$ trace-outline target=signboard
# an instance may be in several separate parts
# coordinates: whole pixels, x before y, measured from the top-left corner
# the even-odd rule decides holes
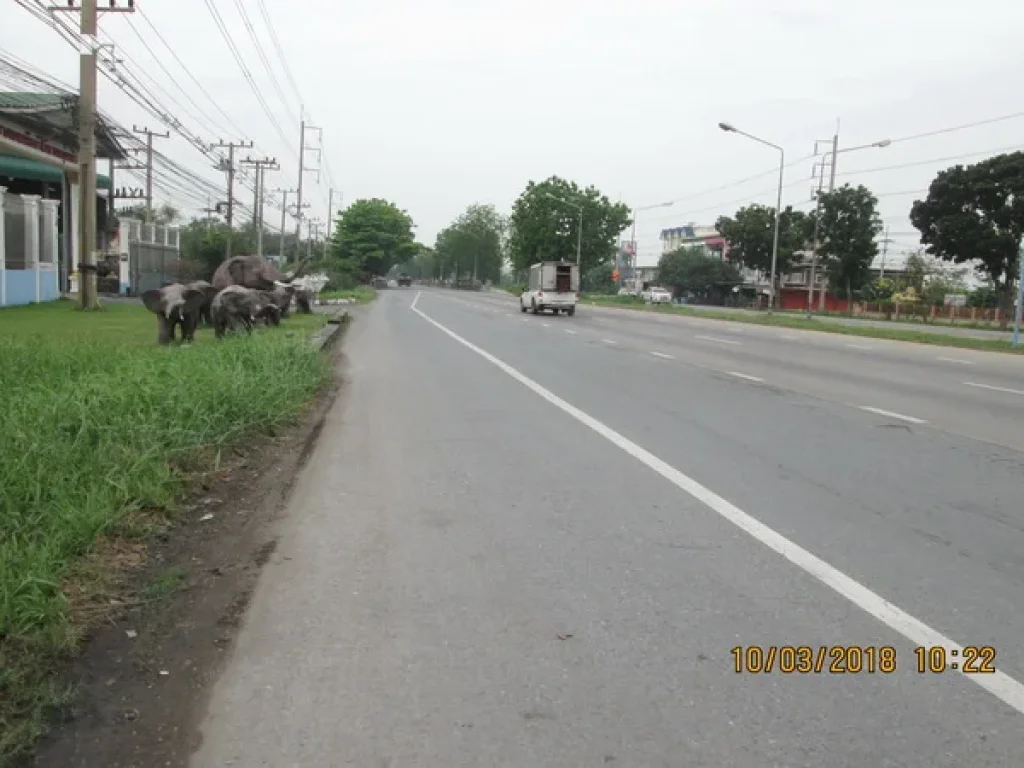
[[[946,294],[944,297],[944,306],[951,307],[966,307],[967,296],[964,294]]]

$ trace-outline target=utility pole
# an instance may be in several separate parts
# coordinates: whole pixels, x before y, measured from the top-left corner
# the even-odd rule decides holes
[[[80,93],[78,101],[78,126],[79,222],[78,227],[80,262],[80,305],[83,310],[99,309],[96,287],[96,149],[95,134],[97,94],[98,13],[103,12],[134,12],[134,0],[128,0],[127,8],[116,7],[115,0],[111,0],[109,8],[98,9],[96,0],[83,0],[77,8],[73,0],[69,0],[68,7],[50,7],[51,12],[80,12],[80,33],[84,37],[87,50],[80,54]]]
[[[303,187],[304,173],[308,171],[316,171],[318,182],[320,172],[319,165],[315,168],[306,168],[305,163],[306,152],[311,150],[317,151],[319,156],[320,150],[316,148],[306,148],[306,132],[310,130],[319,132],[322,142],[322,129],[308,124],[302,119],[300,130],[299,168],[297,190],[297,219],[296,228],[297,244],[301,238],[301,225],[303,216],[302,211],[304,207],[303,202]]]
[[[812,168],[812,179],[816,173],[818,180],[817,190],[812,190],[812,196],[815,200],[816,205],[815,212],[810,278],[808,288],[808,303],[807,318],[812,319],[816,275],[817,255],[820,247],[819,234],[819,223],[821,211],[821,197],[824,185],[825,165],[826,161],[823,159]],[[814,154],[818,152],[819,144],[826,143],[823,141],[815,141]],[[831,165],[834,171],[835,157],[834,153],[829,156]],[[838,134],[832,140],[834,151],[838,141]],[[834,184],[834,172],[830,175]]]
[[[279,188],[272,191],[282,194],[281,216],[280,237],[280,257],[282,265],[285,261],[285,237],[286,215],[288,208],[287,201],[288,195],[297,191],[295,190],[283,189]]]
[[[146,205],[149,218],[153,212],[153,138],[170,138],[169,132],[159,133],[151,131],[147,127],[139,128],[133,124],[133,131],[134,133],[146,136],[146,150],[147,154],[146,163]]]
[[[266,158],[258,161],[248,157],[244,160],[240,161],[239,165],[249,165],[255,167],[253,222],[256,229],[257,245],[257,253],[262,259],[263,251],[263,218],[264,174],[265,170],[278,170],[279,166],[276,159]]]
[[[208,195],[208,204],[206,208],[200,210],[206,214],[207,230],[209,232],[211,228],[212,222],[212,215],[219,212],[218,208],[212,207],[212,200]]]
[[[333,207],[334,191],[332,187],[329,191],[329,198],[328,213],[326,227],[326,238],[324,242],[323,253],[323,258],[326,259],[327,255],[328,246],[332,233]],[[341,202],[341,198],[339,198],[339,203]]]
[[[228,229],[227,233],[226,258],[230,258],[232,254],[233,220],[233,213],[234,203],[233,190],[235,170],[234,159],[234,149],[239,148],[253,148],[253,141],[227,142],[220,140],[210,148],[228,148],[228,158],[222,160],[216,168],[227,173],[227,186],[226,217]]]
[[[887,253],[887,248],[890,241],[889,236],[890,226],[887,224],[885,228],[883,242],[883,249],[880,267],[880,274],[879,278],[883,280]]]

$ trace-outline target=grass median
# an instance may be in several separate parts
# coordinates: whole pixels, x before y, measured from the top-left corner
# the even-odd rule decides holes
[[[200,329],[193,345],[158,347],[155,317],[139,305],[110,303],[103,312],[79,313],[66,301],[0,311],[0,386],[5,406],[0,412],[0,764],[28,748],[43,730],[49,712],[69,699],[56,673],[100,615],[93,610],[119,555],[133,548],[115,544],[129,542],[141,547],[150,531],[173,520],[175,505],[186,492],[190,478],[216,469],[221,453],[291,424],[330,375],[329,363],[306,343],[310,334],[326,322],[326,315],[292,316],[275,329],[261,329],[251,338],[213,339],[212,330]]]
[[[581,298],[580,303],[617,308],[768,326],[772,326],[852,336],[901,341],[940,346],[1019,354],[1024,354],[1024,346],[1015,348],[1010,341],[996,338],[980,338],[894,327],[890,328],[864,325],[847,325],[831,322],[826,319],[809,320],[805,317],[784,313],[750,313],[696,309],[683,305],[649,305],[634,297],[604,296],[587,295]]]

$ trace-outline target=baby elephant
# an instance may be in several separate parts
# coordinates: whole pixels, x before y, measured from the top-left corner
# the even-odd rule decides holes
[[[205,298],[205,294],[202,290],[175,283],[145,292],[141,297],[145,307],[158,316],[158,344],[170,344],[175,338],[176,329],[180,324],[183,342],[191,342],[194,338],[194,334],[199,318],[200,309]]]
[[[213,326],[211,311],[212,302],[218,291],[209,282],[202,280],[198,280],[187,284],[187,288],[203,291],[204,299],[200,306],[199,311],[198,318],[201,323],[209,327]]]
[[[231,285],[219,292],[213,300],[211,310],[215,335],[218,338],[222,338],[228,329],[236,331],[241,327],[245,329],[246,333],[251,334],[253,326],[259,319],[270,318],[275,325],[279,322],[279,310],[262,292],[235,285]]]

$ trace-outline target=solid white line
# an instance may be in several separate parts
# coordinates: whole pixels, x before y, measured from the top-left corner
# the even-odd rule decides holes
[[[655,351],[651,351],[650,354],[665,359],[674,359],[673,356]]]
[[[613,340],[607,339],[602,339],[603,343],[610,344],[614,345],[618,343],[617,342]]]
[[[869,406],[859,406],[862,410],[876,414],[909,422],[919,424],[927,423],[926,420],[889,411]]]
[[[711,341],[719,343],[734,345],[741,345],[741,342],[733,340],[725,339],[719,337],[702,335],[695,335],[694,338],[699,339]]]
[[[577,331],[569,329],[565,329],[566,333],[569,334],[573,335],[577,334]]]
[[[731,376],[755,382],[762,383],[765,381],[761,378],[753,376],[738,372],[728,371],[726,373]]]
[[[1021,390],[973,382],[963,382],[963,385],[995,391],[1018,395],[1024,395],[1024,390]]]
[[[427,321],[456,341],[477,354],[542,398],[592,430],[754,538],[909,640],[914,646],[944,646],[950,655],[962,656],[963,648],[952,640],[762,523],[680,471],[578,408],[570,404],[500,359],[468,341],[416,308],[414,300],[412,309]],[[961,668],[960,673],[1024,715],[1024,685],[1000,670],[990,674],[964,674]]]
[[[849,348],[857,349],[862,350],[871,350],[873,347],[866,345],[847,343],[849,344],[844,345]]]
[[[946,357],[938,357],[937,360],[947,362],[965,365],[972,365],[975,364],[971,361],[959,359],[950,358]]]

